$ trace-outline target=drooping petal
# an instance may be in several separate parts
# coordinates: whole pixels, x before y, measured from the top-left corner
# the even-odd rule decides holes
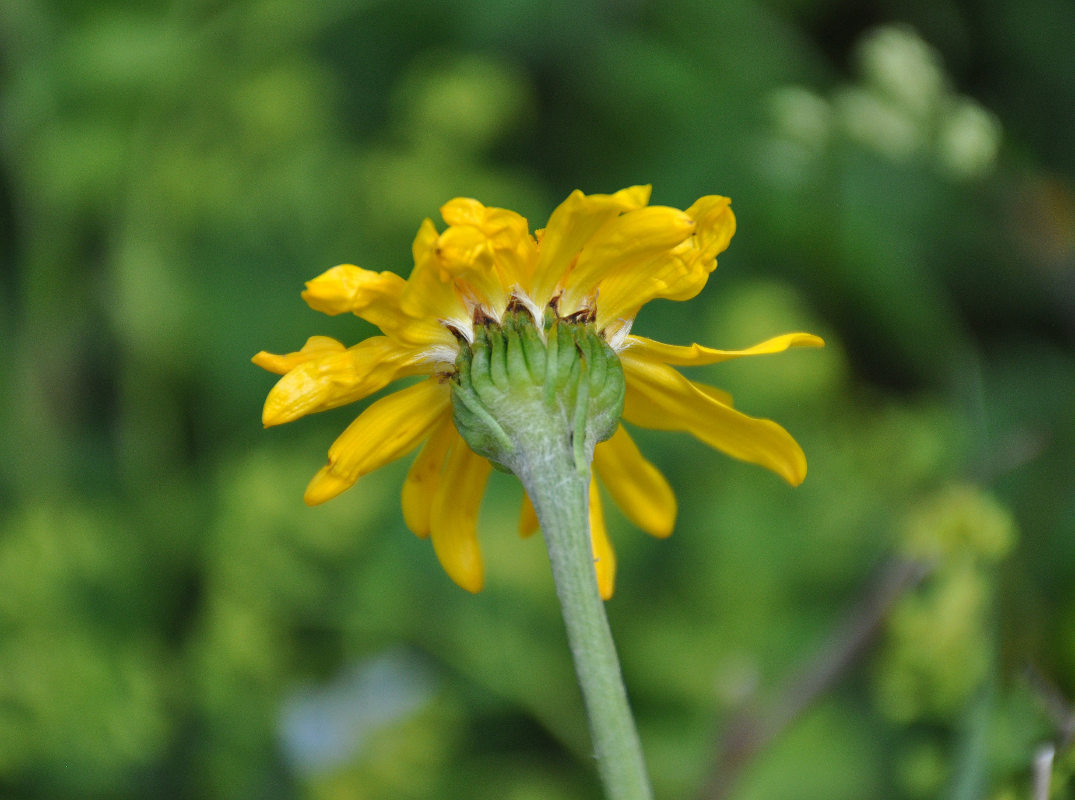
[[[667,255],[690,236],[695,227],[695,222],[681,210],[661,206],[649,206],[624,213],[608,221],[584,244],[573,267],[563,281],[566,287],[559,311],[566,315],[578,310],[588,298],[594,295],[599,285],[603,296],[605,280],[621,281],[637,272],[646,272],[655,259]]]
[[[283,424],[309,414],[337,407],[360,400],[401,377],[430,372],[430,365],[422,363],[421,351],[402,348],[397,342],[384,336],[374,336],[346,350],[328,350],[299,364],[285,374],[268,393],[263,410],[263,425],[268,426]]]
[[[350,424],[329,449],[329,463],[316,474],[307,487],[304,499],[308,505],[320,504],[348,489],[362,476],[410,452],[426,437],[450,405],[449,388],[434,377],[380,399],[372,404]]]
[[[519,527],[519,535],[524,538],[529,537],[539,529],[540,525],[536,512],[530,499],[528,494],[524,491],[520,510]]]
[[[648,359],[629,348],[619,354],[627,382],[623,419],[641,426],[661,430],[679,430],[689,432],[707,444],[736,458],[763,466],[777,473],[793,486],[801,483],[806,473],[806,461],[802,450],[786,430],[770,420],[749,417],[720,402],[694,385],[671,367]]]
[[[743,357],[778,353],[794,347],[824,347],[824,340],[813,334],[797,332],[774,337],[742,350],[722,350],[705,347],[695,343],[688,347],[665,344],[643,337],[632,335],[628,337],[628,346],[636,349],[652,360],[672,365],[687,366],[708,365]]]
[[[409,529],[418,536],[424,538],[428,536],[431,528],[431,516],[434,497],[441,480],[445,458],[449,448],[460,438],[449,413],[445,413],[433,431],[409,470],[403,485],[401,498],[404,520]]]
[[[474,453],[460,437],[456,436],[448,452],[440,482],[435,491],[431,515],[431,538],[437,558],[448,575],[461,587],[474,593],[481,591],[484,575],[482,558],[477,537],[477,524],[480,505],[492,466],[488,460]]]
[[[633,186],[610,195],[598,194],[588,195],[576,190],[554,210],[540,238],[537,264],[533,274],[530,295],[539,307],[544,307],[552,297],[558,284],[583,246],[598,229],[621,213],[645,206],[649,201],[651,186]]]
[[[694,234],[668,253],[646,264],[612,274],[602,283],[598,307],[597,324],[599,329],[619,318],[633,318],[644,303],[659,298],[681,301],[695,297],[706,284],[709,275],[716,267],[716,256],[726,248],[735,230],[735,219],[730,208],[728,197],[708,196],[700,199],[684,213],[696,222]]]
[[[299,351],[281,355],[260,351],[251,359],[254,364],[270,372],[282,375],[304,363],[332,352],[343,352],[346,348],[342,343],[330,337],[322,336],[311,336]]]
[[[594,469],[616,504],[632,523],[653,536],[664,537],[670,535],[674,527],[677,509],[674,493],[664,477],[653,464],[644,458],[624,428],[620,425],[610,439],[597,445],[594,456]]]
[[[616,563],[615,555],[609,539],[596,479],[591,479],[589,490],[589,520],[590,532],[596,578],[600,595],[605,600],[610,599],[614,592]]]
[[[334,267],[308,282],[302,296],[311,308],[330,315],[336,315],[349,312],[377,326],[385,334],[403,343],[418,345],[426,345],[451,341],[451,335],[437,324],[436,318],[405,313],[400,303],[407,284],[399,275],[387,271],[375,272],[348,264]]]

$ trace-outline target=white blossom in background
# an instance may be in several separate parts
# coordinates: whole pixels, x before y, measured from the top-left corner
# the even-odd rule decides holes
[[[762,170],[777,184],[803,184],[831,144],[842,137],[899,163],[920,159],[931,161],[950,178],[961,180],[985,177],[994,167],[1002,139],[1002,128],[996,117],[975,100],[953,92],[938,52],[907,25],[880,26],[864,35],[854,50],[858,81],[836,87],[828,97],[799,86],[783,86],[770,93],[766,103],[773,134],[763,142]]]

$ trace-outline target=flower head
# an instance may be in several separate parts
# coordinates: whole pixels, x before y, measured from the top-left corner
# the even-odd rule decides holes
[[[608,195],[586,195],[576,190],[554,211],[545,228],[531,233],[526,220],[515,212],[456,197],[440,209],[447,228],[440,233],[429,219],[421,225],[413,245],[414,267],[408,279],[347,264],[335,267],[307,283],[303,297],[312,308],[333,315],[350,312],[377,326],[383,332],[349,347],[329,337],[312,336],[301,350],[283,355],[257,353],[253,363],[282,376],[266,398],[262,421],[267,426],[289,422],[307,414],[358,401],[403,377],[424,375],[428,378],[377,400],[360,413],[329,449],[329,461],[308,484],[304,500],[311,505],[325,502],[352,486],[360,477],[422,446],[403,483],[403,517],[414,534],[431,537],[437,557],[451,578],[470,591],[480,591],[484,573],[477,537],[478,511],[492,463],[464,440],[453,420],[453,384],[472,347],[500,329],[526,324],[530,335],[546,341],[554,330],[572,329],[573,342],[594,343],[618,360],[625,383],[622,418],[640,427],[687,432],[735,458],[767,467],[795,486],[805,478],[806,460],[795,440],[775,422],[746,416],[733,408],[727,392],[688,380],[674,367],[712,364],[736,358],[824,344],[806,332],[781,335],[741,351],[664,344],[630,333],[638,309],[653,299],[688,300],[700,292],[736,229],[728,198],[707,195],[685,210],[648,205],[650,187],[633,187]],[[615,564],[604,523],[597,478],[631,522],[654,536],[667,537],[675,526],[676,500],[665,478],[640,452],[623,426],[614,422],[594,449],[590,502],[590,524],[598,584],[604,598],[612,595]],[[537,519],[525,495],[519,530],[526,536],[537,528]]]

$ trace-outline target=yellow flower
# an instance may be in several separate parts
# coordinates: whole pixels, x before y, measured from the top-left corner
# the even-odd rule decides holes
[[[687,380],[674,366],[696,366],[824,343],[806,332],[781,335],[744,350],[716,350],[696,344],[686,347],[664,344],[630,333],[638,309],[653,299],[689,300],[701,291],[736,229],[728,198],[706,195],[685,210],[648,205],[650,186],[638,186],[607,195],[571,194],[553,213],[545,229],[530,233],[527,220],[513,211],[485,206],[473,199],[455,198],[440,209],[448,228],[440,234],[427,218],[413,243],[414,268],[407,280],[391,272],[374,272],[352,265],[338,265],[308,283],[303,297],[312,308],[333,315],[350,312],[379,327],[382,333],[350,347],[328,337],[312,336],[300,351],[282,355],[258,352],[253,363],[282,376],[264,402],[263,422],[267,427],[363,399],[397,379],[424,374],[427,379],[379,399],[363,411],[330,447],[328,462],[306,487],[305,502],[313,506],[337,496],[366,474],[424,445],[408,472],[402,491],[403,518],[414,534],[431,538],[437,556],[450,578],[474,593],[483,585],[483,565],[476,532],[479,507],[492,464],[472,451],[453,425],[450,384],[461,341],[474,342],[475,325],[501,320],[510,305],[530,311],[538,327],[549,307],[562,318],[587,319],[618,356],[627,382],[623,418],[642,427],[686,432],[736,458],[765,466],[795,486],[805,478],[806,460],[796,441],[777,423],[741,414],[723,390]],[[603,597],[612,596],[615,562],[604,523],[597,478],[633,524],[657,537],[670,535],[676,516],[675,496],[662,474],[643,457],[622,424],[611,438],[595,447],[590,497],[590,526],[599,588]],[[532,508],[525,496],[519,530],[526,536],[538,527]]]

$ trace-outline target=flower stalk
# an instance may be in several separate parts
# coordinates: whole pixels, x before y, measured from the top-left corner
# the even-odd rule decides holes
[[[568,640],[587,713],[598,769],[609,800],[645,800],[652,797],[641,746],[626,694],[616,650],[594,573],[592,548],[588,531],[588,502],[589,470],[582,474],[575,469],[573,450],[567,436],[550,436],[543,441],[532,441],[528,447],[527,467],[518,474],[535,507],[546,544],[567,633]]]
[[[500,324],[490,320],[477,327],[474,343],[462,343],[452,382],[453,416],[458,431],[476,452],[519,477],[532,503],[544,535],[570,647],[583,696],[599,771],[609,800],[645,800],[652,797],[638,734],[631,714],[617,656],[598,585],[589,522],[591,464],[596,444],[613,436],[624,402],[624,379],[617,356],[593,328],[592,319],[561,320],[550,309],[540,332],[526,308],[513,308]]]

